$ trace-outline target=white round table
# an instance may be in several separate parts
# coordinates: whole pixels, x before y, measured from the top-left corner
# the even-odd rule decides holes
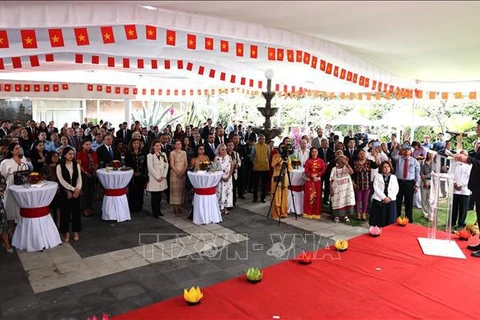
[[[43,185],[26,187],[22,185],[13,185],[9,187],[10,193],[20,207],[20,213],[21,217],[13,235],[12,241],[12,245],[20,250],[25,250],[29,252],[52,248],[62,243],[61,241],[58,230],[50,214],[50,210],[49,206],[56,194],[58,187],[56,182],[46,181]]]
[[[291,188],[289,185],[288,200],[288,212],[293,214],[296,212],[297,215],[303,215],[304,201],[304,190],[305,178],[304,169],[303,168],[299,169],[295,169],[290,172],[290,180]],[[294,206],[292,196],[292,192],[294,197],[295,207]]]
[[[222,171],[211,172],[201,171],[195,172],[188,172],[188,176],[192,185],[195,189],[195,193],[193,203],[194,207],[193,218],[193,224],[205,224],[222,222],[222,219],[216,195],[216,187],[222,177],[223,173]]]
[[[103,168],[96,171],[99,180],[105,190],[102,206],[102,220],[114,220],[118,222],[122,222],[127,220],[131,220],[130,212],[128,202],[126,195],[126,188],[133,176],[133,170],[120,171],[122,170],[114,171],[111,169],[107,172],[105,168]]]

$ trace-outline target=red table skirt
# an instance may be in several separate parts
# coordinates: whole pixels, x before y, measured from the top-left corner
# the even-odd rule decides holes
[[[302,192],[304,189],[303,185],[291,185],[293,186],[289,186],[288,189],[293,191],[296,192]]]

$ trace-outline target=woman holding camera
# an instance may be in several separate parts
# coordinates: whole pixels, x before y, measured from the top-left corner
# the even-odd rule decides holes
[[[271,183],[271,197],[272,217],[275,219],[284,218],[287,216],[288,204],[288,185],[289,185],[287,173],[286,168],[284,168],[282,173],[282,168],[284,164],[285,160],[282,156],[283,152],[274,154],[272,159],[271,166],[273,169],[273,173]],[[288,170],[291,171],[293,170],[290,157],[286,157],[287,162]],[[285,144],[281,143],[279,147],[280,152],[285,148]]]
[[[324,161],[320,158],[318,158],[318,150],[315,146],[310,149],[310,154],[309,158],[305,163],[305,175],[308,180],[304,186],[304,212],[303,217],[310,219],[320,219],[321,214],[322,194],[322,185],[321,178],[326,170],[326,165]]]
[[[74,235],[74,241],[79,241],[79,233],[81,230],[81,217],[80,198],[82,187],[82,172],[80,166],[75,159],[75,153],[73,147],[65,147],[62,152],[62,156],[56,169],[59,182],[61,187],[60,192],[60,210],[61,214],[60,225],[60,233],[63,234],[65,242],[69,242],[70,238],[69,228],[70,220],[72,220],[72,231]]]

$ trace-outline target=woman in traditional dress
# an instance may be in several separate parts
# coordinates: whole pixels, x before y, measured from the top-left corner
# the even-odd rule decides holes
[[[4,204],[7,216],[9,222],[10,228],[9,232],[13,234],[15,227],[15,221],[20,219],[20,208],[17,204],[15,200],[10,194],[9,187],[14,184],[14,172],[22,170],[26,170],[25,165],[29,165],[25,157],[21,156],[22,150],[20,144],[15,142],[9,143],[8,150],[9,152],[6,159],[3,160],[0,165],[0,172],[6,179],[7,186],[4,195]]]
[[[151,208],[153,217],[158,218],[163,215],[161,212],[161,192],[168,188],[166,179],[168,172],[169,167],[167,157],[165,153],[161,152],[161,144],[159,140],[154,140],[152,143],[152,148],[151,153],[147,155],[148,180],[147,189],[151,195]]]
[[[96,152],[91,149],[92,142],[88,140],[84,140],[82,143],[82,149],[77,155],[77,160],[80,165],[82,172],[82,194],[81,201],[85,216],[90,216],[94,214],[92,212],[93,208],[94,188],[96,179],[96,172],[99,163],[98,158]]]
[[[271,164],[273,171],[271,182],[271,196],[272,218],[277,219],[286,217],[288,213],[288,189],[289,183],[288,176],[286,170],[282,172],[282,167],[285,161],[282,157],[281,153],[276,153],[272,159]],[[293,170],[290,157],[287,157],[287,162],[288,170],[291,171]],[[283,143],[279,145],[279,150],[284,147]]]
[[[232,178],[233,170],[234,166],[231,157],[226,153],[226,144],[220,144],[217,148],[215,157],[214,162],[220,165],[223,172],[222,178],[216,188],[216,193],[220,208],[223,215],[227,215],[229,214],[226,208],[233,207],[233,185]]]
[[[389,161],[383,161],[379,167],[379,173],[375,175],[373,184],[374,188],[374,193],[372,199],[372,208],[369,220],[369,225],[374,226],[382,227],[394,223],[397,217],[396,208],[396,198],[399,188],[398,182],[396,176],[392,172],[392,167]]]
[[[375,160],[375,161],[367,159],[367,153],[364,149],[360,149],[358,153],[358,159],[354,161],[353,168],[354,172],[353,179],[353,183],[355,194],[356,206],[355,204],[356,212],[356,219],[358,220],[367,221],[367,214],[369,201],[370,197],[372,176],[372,169],[376,169],[380,163],[380,159],[378,153],[375,148],[372,150],[372,154]]]
[[[318,150],[315,146],[310,149],[310,155],[306,162],[304,167],[305,175],[308,180],[304,186],[304,210],[303,217],[310,219],[320,219],[321,214],[322,194],[322,186],[321,177],[326,171],[326,165],[324,161],[320,158],[318,158]]]
[[[5,249],[7,253],[13,253],[14,251],[10,245],[8,232],[9,230],[9,226],[7,217],[6,212],[4,206],[3,196],[7,186],[6,179],[3,175],[0,174],[0,232],[1,238],[3,242],[3,246]]]
[[[129,194],[128,198],[129,206],[131,212],[139,212],[143,210],[144,191],[144,187],[146,180],[147,168],[147,164],[146,155],[142,152],[140,139],[132,139],[130,142],[129,149],[127,153],[125,158],[125,162],[126,166],[132,168],[134,172],[132,179],[129,185]]]
[[[73,148],[69,147],[65,147],[62,151],[62,155],[60,163],[57,167],[57,176],[61,187],[60,192],[60,210],[61,214],[60,231],[63,235],[63,240],[68,243],[70,239],[70,219],[72,222],[72,230],[74,237],[74,241],[79,241],[79,233],[81,230],[81,217],[80,198],[82,187],[82,178],[80,166],[75,159],[75,153]]]
[[[348,158],[343,155],[339,155],[335,158],[336,166],[332,169],[330,177],[330,191],[332,210],[334,221],[338,223],[341,218],[346,222],[350,222],[349,215],[354,214],[355,198],[351,176],[354,172],[348,163]]]
[[[174,145],[174,150],[170,152],[169,158],[170,167],[171,171],[170,178],[170,204],[173,205],[174,213],[178,215],[182,213],[181,206],[184,202],[184,198],[186,175],[188,168],[187,160],[187,156],[185,151],[181,150],[182,144],[180,140],[175,140]]]

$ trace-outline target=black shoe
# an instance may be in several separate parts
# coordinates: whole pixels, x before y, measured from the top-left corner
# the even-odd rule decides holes
[[[471,256],[480,258],[480,250],[478,251],[473,252],[472,251]]]
[[[467,248],[468,250],[475,251],[479,251],[480,249],[480,244],[476,244],[478,245],[468,245]]]
[[[251,202],[256,203],[258,202],[258,199],[252,199],[254,200]]]
[[[261,200],[262,203],[266,203],[266,200],[264,199]]]

